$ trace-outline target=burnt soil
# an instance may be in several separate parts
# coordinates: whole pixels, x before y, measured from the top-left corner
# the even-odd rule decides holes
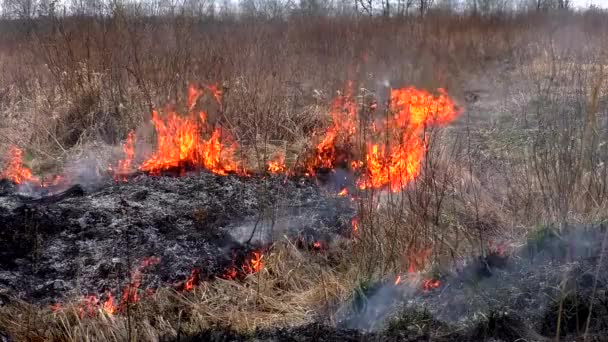
[[[0,306],[6,298],[17,297],[42,306],[89,294],[101,295],[108,291],[120,291],[143,260],[159,259],[142,271],[141,288],[179,287],[196,268],[202,281],[224,276],[227,268],[240,265],[255,251],[263,251],[277,238],[289,237],[303,247],[316,241],[330,242],[351,232],[350,221],[355,212],[349,199],[335,195],[337,189],[327,189],[310,179],[279,176],[220,176],[203,172],[180,177],[137,175],[124,182],[107,181],[94,187],[72,186],[59,189],[25,189],[0,180],[0,280]],[[601,258],[607,229],[602,225],[577,225],[563,228],[546,227],[520,247],[507,251],[490,249],[485,255],[435,269],[429,276],[442,281],[439,288],[427,291],[407,283],[395,286],[392,280],[363,285],[332,317],[317,317],[316,322],[304,326],[254,331],[246,334],[234,332],[228,327],[217,327],[193,336],[178,336],[177,341],[372,341],[390,340],[411,341],[540,341],[552,339],[559,333],[562,341],[573,341],[585,331],[586,320],[590,317],[589,341],[608,341],[608,258]]]
[[[76,185],[62,189],[22,189],[4,180],[0,184],[0,288],[3,293],[35,303],[46,304],[90,294],[98,295],[121,288],[143,261],[153,257],[161,259],[142,270],[141,289],[163,286],[178,286],[196,269],[201,280],[221,277],[228,267],[242,265],[253,251],[265,249],[276,236],[293,238],[304,244],[333,239],[335,235],[348,234],[353,211],[348,200],[329,194],[309,179],[289,179],[282,176],[221,176],[202,172],[180,177],[138,175],[125,182],[108,181],[91,189]]]
[[[417,286],[395,285],[391,281],[368,284],[362,287],[342,309],[343,315],[319,318],[316,323],[295,327],[254,331],[248,334],[236,333],[228,327],[203,331],[196,336],[181,336],[166,341],[437,341],[553,341],[558,333],[561,341],[581,341],[589,318],[588,341],[608,341],[608,260],[600,257],[605,246],[606,228],[602,225],[574,225],[561,230],[547,226],[519,248],[512,251],[490,250],[485,256],[472,259],[448,269],[435,269],[432,274],[443,283],[438,289],[424,290]]]

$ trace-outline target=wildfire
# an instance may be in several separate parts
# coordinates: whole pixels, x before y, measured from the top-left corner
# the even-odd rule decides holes
[[[429,291],[440,287],[441,283],[439,280],[431,279],[427,279],[422,281],[422,289],[425,291]]]
[[[350,82],[344,95],[338,96],[331,105],[329,113],[332,119],[332,124],[325,133],[321,141],[315,148],[315,156],[313,161],[308,167],[310,173],[314,174],[315,170],[320,168],[333,169],[338,166],[344,166],[341,164],[348,164],[349,156],[345,153],[351,150],[350,145],[353,137],[357,130],[357,119],[356,104],[352,95],[352,85]]]
[[[9,152],[9,156],[7,165],[5,171],[0,174],[0,178],[4,178],[10,180],[16,184],[21,184],[25,182],[29,182],[37,184],[41,184],[38,178],[34,177],[32,171],[28,168],[23,166],[22,162],[23,158],[23,151],[15,146],[11,146]]]
[[[427,127],[450,123],[457,116],[457,110],[452,100],[442,88],[436,95],[411,87],[391,90],[388,110],[390,114],[386,120],[381,121],[368,117],[363,121],[357,111],[357,103],[352,90],[353,86],[350,82],[347,89],[332,102],[328,111],[332,122],[321,135],[310,156],[303,159],[305,163],[301,170],[304,175],[314,176],[319,169],[334,170],[338,168],[349,169],[357,174],[356,186],[361,189],[387,188],[394,192],[399,191],[418,176],[428,144]],[[176,110],[152,111],[152,120],[156,133],[156,148],[152,155],[138,167],[133,164],[135,154],[135,132],[130,132],[123,145],[124,157],[113,169],[115,180],[126,180],[126,176],[135,168],[156,175],[166,171],[183,173],[190,169],[203,168],[220,175],[236,172],[249,174],[243,167],[245,162],[236,158],[237,145],[226,130],[209,123],[206,113],[195,109],[201,96],[209,93],[222,108],[222,90],[214,85],[199,87],[191,85],[188,89],[186,115],[180,115]],[[22,165],[23,152],[14,146],[10,151],[6,170],[0,175],[18,184],[32,182],[40,186],[47,186],[34,177],[31,170]],[[285,154],[278,154],[265,166],[270,173],[286,173]],[[363,151],[356,150],[355,135],[360,132],[366,137],[367,143]],[[347,196],[349,191],[345,188],[339,192],[338,196]]]
[[[194,287],[198,285],[199,281],[199,273],[198,269],[194,269],[191,274],[186,281],[183,286],[183,290],[186,291],[191,291],[195,288]]]
[[[134,304],[140,301],[139,289],[143,275],[143,270],[146,268],[160,263],[160,258],[156,257],[145,257],[140,263],[137,268],[133,271],[131,275],[131,279],[130,283],[125,286],[123,290],[120,306],[124,307],[130,303]]]
[[[263,257],[261,253],[259,252],[253,252],[251,257],[248,261],[248,262],[243,265],[243,269],[246,273],[251,274],[259,272],[263,267],[264,263],[262,259]]]
[[[274,159],[269,161],[267,167],[268,172],[275,174],[282,173],[284,173],[287,169],[285,163],[285,157],[283,153],[277,155]]]
[[[111,315],[115,314],[118,310],[114,303],[114,298],[111,292],[108,293],[108,298],[104,302],[102,308],[105,313],[109,315]]]
[[[398,285],[400,284],[402,280],[401,275],[398,275],[395,280],[394,285]]]
[[[241,266],[240,269],[235,266],[234,263],[226,269],[222,275],[222,278],[229,280],[233,280],[239,278],[244,278],[246,275],[258,273],[264,266],[263,255],[261,251],[252,251],[248,256]]]
[[[132,169],[132,164],[135,154],[135,145],[134,147],[135,139],[135,131],[130,131],[124,144],[123,145],[123,150],[125,155],[125,159],[119,161],[115,171],[114,176],[115,180],[120,181],[127,181],[127,175],[131,173]]]
[[[356,216],[352,218],[351,223],[352,227],[352,231],[353,235],[357,234],[359,229],[359,223],[358,216],[357,218]]]
[[[390,109],[393,115],[385,124],[382,139],[387,140],[381,143],[368,143],[366,158],[367,170],[363,177],[357,181],[360,189],[389,187],[390,191],[397,192],[402,189],[418,175],[421,163],[427,148],[427,141],[426,130],[429,126],[449,123],[456,117],[457,113],[454,103],[443,89],[438,89],[439,95],[435,96],[425,91],[411,87],[402,89],[395,89],[391,91],[391,104]]]
[[[163,117],[156,109],[152,114],[152,121],[155,127],[157,136],[157,143],[156,152],[147,160],[141,164],[140,170],[152,173],[157,173],[176,168],[182,171],[189,167],[201,167],[220,175],[225,175],[231,172],[236,172],[239,168],[235,158],[236,144],[225,145],[222,140],[230,140],[229,134],[220,127],[211,128],[207,121],[207,116],[203,111],[196,114],[193,110],[199,98],[205,90],[191,86],[188,95],[188,101],[189,115],[181,116],[175,111],[170,111]],[[217,101],[221,101],[221,90],[208,86]],[[209,139],[202,136],[207,132],[211,132]]]

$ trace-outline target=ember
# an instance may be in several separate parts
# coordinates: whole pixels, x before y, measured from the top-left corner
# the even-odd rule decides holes
[[[200,280],[199,277],[199,273],[198,269],[194,269],[191,274],[185,282],[183,286],[183,290],[186,291],[191,291],[195,288],[194,287],[198,285]]]
[[[441,283],[439,280],[431,279],[427,279],[422,281],[422,289],[425,291],[429,291],[436,288],[440,287]]]

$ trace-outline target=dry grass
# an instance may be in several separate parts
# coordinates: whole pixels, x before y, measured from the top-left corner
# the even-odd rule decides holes
[[[146,126],[151,108],[183,103],[188,82],[220,83],[225,87],[224,108],[216,113],[218,122],[230,129],[248,160],[259,166],[279,151],[286,152],[289,165],[310,148],[313,132],[326,125],[326,110],[336,91],[352,79],[356,89],[363,89],[385,99],[385,81],[394,86],[414,85],[430,89],[444,87],[465,108],[465,92],[478,85],[471,80],[488,75],[495,77],[493,88],[509,83],[510,89],[485,89],[497,106],[470,117],[467,109],[451,131],[433,131],[433,144],[427,152],[421,175],[400,195],[369,193],[357,202],[360,226],[356,240],[330,249],[334,260],[300,251],[286,242],[279,242],[267,256],[264,270],[241,283],[220,280],[203,284],[190,294],[160,288],[154,297],[132,307],[128,315],[109,316],[101,312],[94,318],[79,318],[75,306],[67,306],[57,314],[19,301],[0,309],[0,326],[19,340],[156,340],[160,337],[194,333],[205,327],[231,326],[241,331],[305,323],[319,316],[332,317],[338,304],[346,300],[360,281],[381,279],[408,269],[417,250],[432,249],[431,261],[448,263],[473,252],[482,254],[493,239],[517,240],[542,224],[605,221],[608,191],[606,87],[605,20],[604,13],[524,15],[500,18],[466,17],[438,14],[419,19],[297,17],[286,20],[200,21],[180,15],[152,19],[118,12],[107,18],[65,18],[41,23],[32,33],[0,37],[0,153],[11,143],[27,149],[29,162],[38,173],[56,168],[68,158],[93,146],[117,146],[131,128]]]
[[[202,283],[191,292],[183,293],[168,289],[160,289],[152,296],[130,307],[127,313],[109,315],[100,308],[96,308],[94,317],[80,317],[79,310],[84,305],[77,303],[63,306],[61,310],[53,312],[48,308],[41,308],[17,301],[0,309],[0,325],[17,340],[108,341],[122,341],[129,340],[153,341],[162,338],[198,333],[202,328],[217,327],[231,327],[243,332],[252,331],[257,328],[266,328],[297,325],[310,322],[320,314],[330,314],[335,311],[337,305],[348,299],[356,285],[353,269],[350,264],[330,265],[325,255],[311,253],[299,250],[289,243],[279,243],[264,257],[265,267],[261,272],[250,276],[242,282],[222,280]]]

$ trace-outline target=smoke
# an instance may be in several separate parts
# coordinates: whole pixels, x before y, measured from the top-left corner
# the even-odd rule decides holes
[[[350,311],[351,315],[342,321],[341,325],[347,328],[370,331],[377,331],[383,329],[386,321],[401,309],[402,304],[413,298],[418,291],[415,286],[419,282],[413,278],[406,283],[395,284],[392,282],[387,282],[377,283],[367,288],[359,288],[351,302],[347,304],[349,307],[343,308],[343,310]]]
[[[532,235],[524,246],[515,249],[508,255],[498,251],[490,251],[484,256],[461,260],[458,267],[441,271],[441,287],[428,291],[421,289],[420,278],[405,279],[402,284],[395,285],[391,282],[379,282],[355,295],[347,307],[342,308],[341,312],[348,312],[342,322],[345,327],[375,331],[386,328],[388,322],[403,312],[414,312],[423,310],[429,313],[435,321],[448,325],[473,327],[494,312],[504,313],[527,322],[536,322],[552,316],[556,298],[562,298],[568,294],[590,298],[595,281],[601,287],[608,283],[608,262],[598,265],[606,230],[603,225],[574,225],[560,231],[552,227],[546,227]],[[594,273],[599,270],[597,280]]]

